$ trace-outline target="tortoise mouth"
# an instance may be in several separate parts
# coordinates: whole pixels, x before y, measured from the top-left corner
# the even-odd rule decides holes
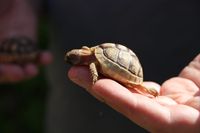
[[[72,65],[76,65],[80,63],[80,57],[75,54],[71,54],[69,51],[67,54],[66,52],[65,61],[65,62],[71,64]]]
[[[74,57],[67,55],[65,57],[65,62],[70,64],[73,65],[74,63]]]

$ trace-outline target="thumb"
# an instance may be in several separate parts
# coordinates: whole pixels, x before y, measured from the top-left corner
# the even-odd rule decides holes
[[[200,54],[196,56],[185,68],[181,71],[179,75],[180,77],[188,79],[192,81],[200,88],[200,77],[199,79],[200,71]]]

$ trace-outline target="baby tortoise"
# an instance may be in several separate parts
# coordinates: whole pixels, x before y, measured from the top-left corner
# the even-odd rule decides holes
[[[29,39],[25,37],[14,37],[16,38],[7,39],[3,41],[0,45],[0,63],[6,64],[8,63],[25,64],[29,62],[35,62],[37,60],[38,54],[39,53],[37,47],[36,49],[36,45]]]
[[[86,46],[84,46],[80,49],[74,49],[66,53],[65,57],[65,61],[71,64],[76,65],[88,65],[92,76],[93,82],[94,84],[98,79],[98,73],[100,73],[105,76],[115,80],[122,84],[128,88],[133,88],[138,92],[145,95],[149,96],[158,96],[158,91],[153,88],[147,88],[143,86],[142,87],[143,79],[143,70],[140,63],[138,58],[134,52],[128,48],[124,46],[119,44],[109,43],[104,43],[90,48]]]

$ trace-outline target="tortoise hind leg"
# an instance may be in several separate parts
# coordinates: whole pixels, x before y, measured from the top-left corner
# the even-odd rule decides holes
[[[140,93],[145,95],[148,96],[154,96],[155,97],[159,95],[158,91],[154,88],[148,88],[142,85],[136,85],[136,87],[134,89]]]
[[[149,97],[153,97],[151,96],[156,97],[160,94],[159,93],[155,88],[148,88],[142,85],[128,84],[126,84],[127,87],[131,89],[133,89],[139,93]]]
[[[98,79],[98,72],[96,66],[96,65],[93,61],[89,66],[91,75],[92,77],[93,85]]]

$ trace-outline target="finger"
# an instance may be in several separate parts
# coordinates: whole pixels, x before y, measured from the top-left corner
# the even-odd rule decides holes
[[[39,58],[39,63],[42,65],[46,65],[50,64],[53,60],[53,57],[51,53],[47,51],[42,51],[44,52],[40,53]]]
[[[92,80],[88,67],[78,66],[74,66],[69,70],[68,75],[69,79],[73,81],[73,82],[77,84],[83,88],[87,89],[85,90],[87,91],[92,95],[99,100],[103,102],[104,100],[96,94],[94,93],[96,92],[91,91],[92,85]]]
[[[35,77],[38,73],[38,67],[34,64],[33,64],[29,63],[31,64],[26,64],[23,69],[24,72],[26,76],[26,78],[30,78]]]
[[[196,56],[194,60],[189,63],[189,65],[184,68],[179,75],[181,77],[186,78],[192,81],[200,88],[200,77],[199,79],[200,71],[200,54]]]
[[[156,125],[158,125],[167,121],[168,113],[169,113],[166,108],[162,106],[155,102],[155,100],[139,94],[138,93],[134,93],[119,84],[113,80],[105,79],[98,80],[94,86],[92,88],[92,81],[90,77],[88,68],[86,67],[82,67],[77,66],[73,67],[69,70],[68,75],[71,80],[79,85],[84,88],[88,88],[86,90],[96,97],[96,96],[102,100],[114,109],[120,112],[139,125],[149,130],[151,128]],[[145,85],[150,85],[159,87],[160,86],[154,83],[146,82],[145,81]],[[152,121],[154,122],[152,125]]]
[[[92,81],[90,73],[88,67],[78,66],[75,66],[71,67],[71,68],[68,73],[68,77],[77,84],[84,88],[88,89],[92,87]],[[147,82],[143,82],[143,85],[147,88],[151,88],[156,89],[159,93],[160,89],[160,85],[154,82],[146,81]],[[132,90],[133,92],[135,91],[133,90]]]
[[[137,93],[133,93],[126,88],[122,86],[116,82],[112,80],[107,79],[103,79],[98,81],[97,82],[91,90],[92,91],[99,96],[103,98],[106,103],[114,109],[120,112],[126,116],[131,120],[141,126],[149,130],[153,129],[158,128],[157,125],[164,124],[169,121],[169,111],[166,107],[162,106],[155,101],[155,99],[151,99],[145,96],[141,95]]]
[[[0,83],[13,83],[17,82],[34,77],[35,76],[38,74],[38,70],[37,65],[29,63],[22,66],[14,64],[1,64],[0,67]],[[47,51],[45,51],[41,53],[39,57],[39,63],[42,65],[46,65],[52,62],[53,58],[51,53]]]
[[[71,67],[68,73],[68,77],[74,82],[80,86],[86,89],[88,89],[92,87],[92,81],[90,73],[89,75],[89,71],[88,67],[78,66],[74,66],[72,67]]]
[[[31,78],[37,75],[38,74],[38,70],[36,66],[33,64],[28,64],[23,67],[18,65],[13,65],[3,64],[5,65],[0,65],[0,82],[3,83],[13,83],[21,81],[27,79]]]
[[[21,80],[24,79],[25,75],[24,71],[23,70],[20,66],[16,65],[7,65],[1,64],[0,67],[0,80],[1,84],[3,81],[4,83],[9,82],[16,82]]]
[[[185,104],[197,109],[198,110],[200,111],[200,96],[197,96],[193,97],[186,102]]]

